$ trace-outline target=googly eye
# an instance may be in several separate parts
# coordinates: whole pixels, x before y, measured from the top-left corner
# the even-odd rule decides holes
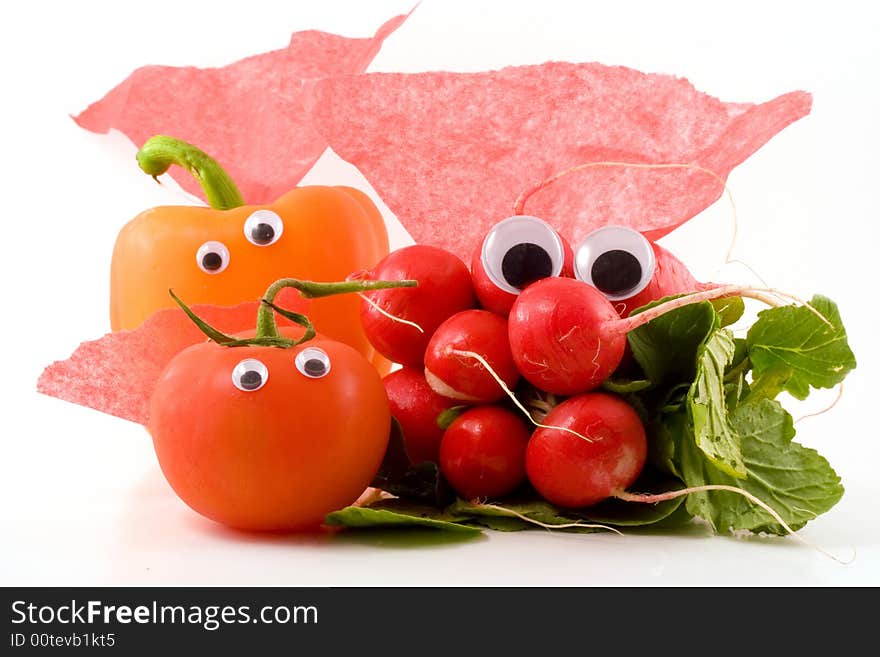
[[[218,274],[225,270],[229,264],[230,256],[228,249],[223,243],[216,241],[208,241],[201,245],[197,251],[196,258],[197,263],[200,269],[206,273],[211,274]]]
[[[232,380],[235,387],[244,392],[252,392],[258,390],[264,386],[268,379],[268,369],[260,360],[254,359],[244,359],[238,363],[232,372]]]
[[[299,372],[310,378],[321,378],[327,375],[331,368],[331,362],[327,353],[321,349],[316,347],[309,347],[299,352],[295,359],[295,365]]]
[[[547,223],[536,217],[521,215],[509,217],[496,224],[489,232],[484,240],[481,255],[482,264],[490,280],[499,288],[513,294],[518,294],[531,283],[546,277],[559,276],[564,264],[564,246],[557,232]]]
[[[655,267],[655,256],[651,243],[639,232],[625,227],[617,226],[606,226],[590,233],[578,247],[575,257],[575,277],[597,288],[610,300],[621,300],[631,297],[644,289],[652,279]]]
[[[248,217],[244,224],[244,233],[249,242],[257,246],[266,246],[276,243],[281,236],[283,231],[283,222],[279,215],[269,210],[262,209],[254,212]]]

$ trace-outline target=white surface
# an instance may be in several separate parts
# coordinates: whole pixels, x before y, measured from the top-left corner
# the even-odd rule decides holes
[[[877,416],[876,248],[878,243],[876,177],[880,21],[873,3],[736,3],[425,2],[383,48],[370,71],[475,70],[555,59],[597,61],[686,76],[699,88],[726,100],[760,101],[799,87],[814,92],[814,112],[776,137],[729,177],[741,217],[736,253],[776,287],[805,295],[821,290],[839,302],[859,362],[835,411],[799,424],[799,439],[827,455],[848,488],[842,503],[801,532],[804,538],[854,562],[843,566],[792,540],[709,538],[699,529],[683,535],[582,536],[528,532],[426,546],[398,537],[260,537],[231,533],[197,517],[178,501],[162,479],[144,428],[33,392],[42,367],[107,330],[109,259],[116,232],[133,215],[153,205],[180,202],[179,193],[154,185],[134,167],[132,146],[121,135],[96,136],[79,129],[68,117],[146,63],[216,65],[286,44],[291,30],[315,28],[364,37],[390,16],[410,9],[410,2],[234,3],[189,3],[153,1],[147,4],[16,3],[4,10],[0,48],[4,98],[0,111],[5,131],[0,171],[4,194],[0,273],[4,300],[2,403],[0,584],[732,584],[880,584],[880,549]],[[731,231],[730,210],[722,201],[664,241],[704,279],[749,280],[744,268],[721,264]],[[304,182],[365,183],[352,168],[327,154]],[[397,246],[409,240],[389,217]],[[828,392],[808,404],[815,409],[834,396]]]

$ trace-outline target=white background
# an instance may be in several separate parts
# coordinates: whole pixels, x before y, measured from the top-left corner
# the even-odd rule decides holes
[[[774,286],[805,296],[821,291],[838,301],[859,363],[834,411],[798,424],[799,440],[825,453],[842,477],[848,491],[838,506],[800,532],[806,540],[853,562],[844,566],[791,539],[709,537],[701,527],[675,535],[552,535],[543,531],[489,535],[464,542],[395,535],[270,537],[233,533],[200,518],[178,501],[163,480],[144,428],[33,392],[42,367],[108,330],[108,271],[112,245],[119,227],[141,210],[160,204],[191,202],[170,184],[161,189],[135,168],[133,146],[120,135],[98,136],[79,129],[68,117],[105,93],[138,66],[151,63],[211,66],[286,45],[291,31],[316,28],[352,36],[370,36],[387,17],[410,10],[411,2],[152,2],[146,3],[17,3],[5,7],[0,33],[2,152],[0,159],[3,231],[0,276],[3,287],[0,477],[0,584],[351,584],[667,584],[878,585],[880,580],[876,327],[877,173],[880,60],[880,21],[872,2],[845,3],[695,2],[424,2],[386,42],[370,71],[477,70],[556,59],[620,64],[687,77],[700,89],[729,101],[762,101],[798,87],[814,93],[814,113],[783,131],[731,175],[729,182],[737,201],[741,228],[734,252]],[[664,241],[703,279],[755,281],[742,267],[721,264],[732,232],[729,207],[721,201]],[[304,181],[370,187],[357,172],[328,153]],[[831,401],[831,391],[794,410],[796,417]],[[395,246],[410,240],[387,212]]]

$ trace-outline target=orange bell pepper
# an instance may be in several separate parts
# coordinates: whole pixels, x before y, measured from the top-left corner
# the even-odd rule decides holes
[[[365,194],[350,187],[308,186],[293,189],[270,205],[246,206],[236,186],[215,160],[195,147],[172,137],[156,136],[147,141],[137,155],[139,166],[155,178],[174,164],[187,168],[200,182],[211,207],[167,206],[147,210],[130,221],[119,233],[112,256],[110,308],[112,330],[134,329],[156,310],[174,305],[169,289],[191,303],[230,306],[257,299],[272,282],[283,277],[335,282],[372,266],[389,252],[387,231],[381,213]],[[360,300],[355,294],[307,300],[295,296],[280,300],[287,306],[308,313],[318,332],[354,347],[372,361],[382,373],[390,364],[375,352],[365,337],[359,317]]]

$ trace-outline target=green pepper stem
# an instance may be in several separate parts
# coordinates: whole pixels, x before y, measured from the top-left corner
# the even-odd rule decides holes
[[[140,168],[155,179],[175,164],[184,168],[199,182],[211,207],[215,209],[224,210],[244,205],[243,197],[233,181],[216,160],[195,146],[173,137],[162,135],[157,135],[147,140],[138,152],[136,156]]]
[[[340,294],[355,293],[377,290],[398,288],[415,287],[419,284],[416,280],[384,281],[355,280],[339,282],[317,282],[288,278],[278,280],[270,285],[262,299],[269,303],[262,303],[258,311],[256,338],[279,337],[279,333],[272,305],[278,293],[285,288],[293,288],[299,291],[304,298],[318,298]]]

